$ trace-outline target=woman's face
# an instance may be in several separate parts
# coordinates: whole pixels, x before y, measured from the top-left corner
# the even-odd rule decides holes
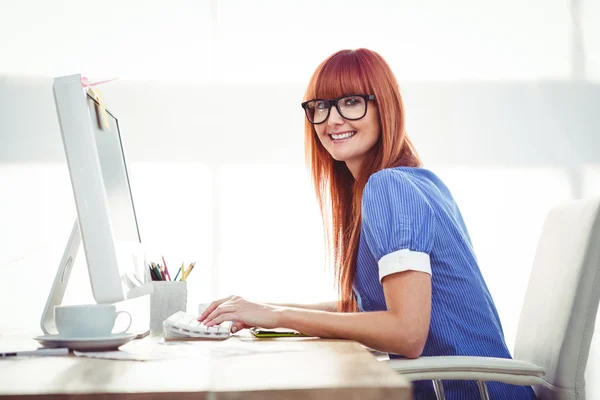
[[[366,154],[375,144],[379,138],[380,134],[379,114],[377,106],[375,101],[366,101],[366,114],[361,119],[355,120],[348,120],[342,117],[335,106],[331,106],[328,118],[322,123],[314,125],[318,137],[322,144],[325,148],[335,160],[345,162],[353,176],[356,177],[363,159]],[[347,100],[343,100],[339,104],[343,111],[341,112],[350,114],[344,106],[352,107],[353,105]]]

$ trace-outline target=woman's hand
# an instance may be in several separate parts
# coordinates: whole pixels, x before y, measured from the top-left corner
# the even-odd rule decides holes
[[[244,299],[238,296],[231,296],[226,298],[214,301],[210,304],[202,314],[198,317],[198,321],[202,322],[207,326],[212,326],[217,325],[225,321],[235,321],[230,330],[234,333],[241,329],[259,326],[265,328],[274,328],[279,326],[279,313],[283,308],[266,304],[251,302]]]

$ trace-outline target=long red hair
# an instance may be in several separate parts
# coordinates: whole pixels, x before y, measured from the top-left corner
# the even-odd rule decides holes
[[[372,174],[382,169],[401,166],[421,167],[421,161],[404,128],[404,106],[398,82],[386,61],[376,52],[364,49],[338,51],[321,63],[312,76],[305,94],[305,100],[320,98],[334,98],[347,94],[373,94],[377,97],[374,103],[369,103],[369,107],[378,106],[381,136],[374,146],[367,153],[361,165],[360,173],[355,180],[344,162],[334,160],[322,145],[317,136],[313,125],[305,120],[305,141],[306,161],[310,169],[325,228],[325,239],[329,257],[333,261],[338,294],[338,309],[345,312],[356,311],[357,307],[353,287],[361,225],[361,203],[362,193],[367,181]]]

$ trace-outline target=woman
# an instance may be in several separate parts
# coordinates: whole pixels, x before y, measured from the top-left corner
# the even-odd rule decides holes
[[[359,49],[336,52],[317,68],[310,82],[302,105],[306,115],[306,150],[333,258],[340,295],[338,302],[308,306],[254,303],[235,296],[213,302],[198,319],[210,326],[229,320],[236,321],[231,331],[253,326],[286,327],[319,337],[352,339],[374,349],[389,353],[390,358],[450,355],[470,355],[510,358],[496,308],[479,269],[470,238],[460,212],[449,190],[435,174],[421,167],[421,162],[404,129],[404,110],[398,83],[384,59],[373,51]],[[491,398],[514,399],[535,399],[532,388],[488,382]],[[475,382],[455,381],[444,383],[447,399],[464,399],[479,398]],[[434,398],[431,382],[414,382],[416,398]]]

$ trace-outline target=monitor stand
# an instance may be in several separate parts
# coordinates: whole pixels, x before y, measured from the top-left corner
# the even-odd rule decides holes
[[[56,334],[57,330],[54,318],[54,307],[61,304],[64,297],[64,294],[69,280],[73,265],[81,243],[81,235],[77,219],[75,219],[71,233],[60,263],[42,315],[41,322],[41,328],[45,334]]]
[[[81,243],[81,234],[78,221],[76,218],[66,247],[59,265],[57,271],[52,287],[49,293],[41,319],[41,328],[44,333],[49,335],[58,333],[54,317],[54,307],[62,303],[76,257],[79,251]],[[130,297],[126,300],[120,302],[114,303],[118,310],[127,310],[132,316],[132,324],[129,332],[136,333],[138,337],[143,337],[149,333],[150,319],[150,295],[148,294],[135,298]]]

